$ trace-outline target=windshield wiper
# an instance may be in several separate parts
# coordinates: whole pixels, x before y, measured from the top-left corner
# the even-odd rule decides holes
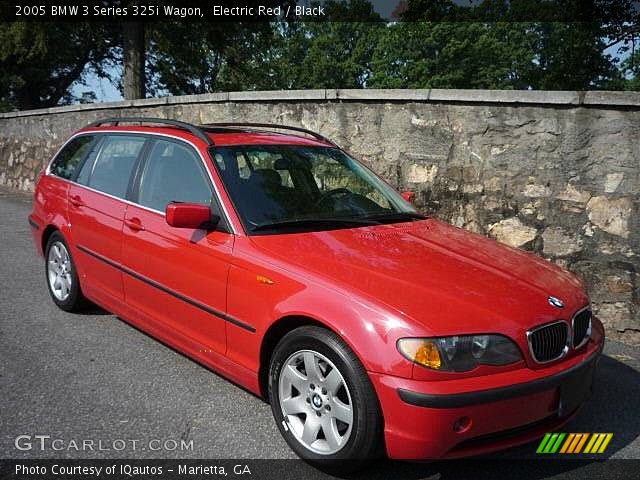
[[[317,227],[340,225],[367,225],[367,226],[379,224],[380,223],[377,219],[371,218],[343,218],[338,217],[336,218],[324,218],[302,219],[296,219],[262,223],[255,226],[250,229],[253,232],[283,228],[294,228]]]
[[[386,222],[390,222],[408,220],[423,220],[428,217],[417,212],[390,212],[388,213],[380,213],[367,215],[359,218],[370,220],[375,220],[381,223]]]

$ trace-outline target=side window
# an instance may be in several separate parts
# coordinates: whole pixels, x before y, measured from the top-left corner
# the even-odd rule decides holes
[[[72,178],[78,165],[89,151],[95,139],[95,136],[89,135],[82,135],[69,142],[53,161],[50,166],[50,173],[57,176],[68,180]]]
[[[192,149],[175,142],[169,141],[157,140],[152,148],[142,174],[139,190],[139,203],[144,206],[164,213],[167,204],[173,201],[206,204],[210,204],[212,200],[212,192],[199,158]]]
[[[99,191],[121,198],[125,198],[132,170],[147,138],[140,136],[126,136],[111,136],[106,138],[93,164],[91,171],[87,173],[88,178],[87,185]],[[80,175],[85,178],[84,170]]]
[[[75,180],[77,184],[78,183],[82,185],[88,185],[90,173],[92,172],[94,163],[99,152],[100,144],[100,138],[98,137],[92,146],[90,151],[82,164]]]

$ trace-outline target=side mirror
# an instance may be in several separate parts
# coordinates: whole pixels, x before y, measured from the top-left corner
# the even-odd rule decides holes
[[[166,207],[165,211],[167,224],[176,228],[205,229],[210,229],[216,226],[221,218],[212,214],[209,206],[195,203],[185,203],[171,202]]]
[[[414,201],[415,196],[414,192],[409,191],[400,192],[403,199],[410,203]]]

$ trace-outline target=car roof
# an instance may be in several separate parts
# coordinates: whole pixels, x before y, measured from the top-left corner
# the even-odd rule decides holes
[[[330,142],[304,136],[265,130],[238,129],[232,128],[214,128],[209,131],[204,132],[211,140],[215,146],[252,145],[292,145],[334,147]],[[96,127],[90,126],[83,129],[77,133],[100,132],[106,132],[159,134],[183,139],[192,142],[201,140],[190,132],[179,128],[160,126],[122,126],[102,126]]]

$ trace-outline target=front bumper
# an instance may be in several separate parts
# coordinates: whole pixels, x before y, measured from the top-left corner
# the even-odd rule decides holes
[[[529,442],[566,423],[576,412],[590,392],[593,375],[604,341],[602,326],[597,322],[599,327],[581,353],[541,370],[522,369],[498,374],[447,381],[431,382],[418,381],[379,374],[370,374],[382,406],[385,424],[385,440],[388,457],[400,459],[422,459],[453,458],[486,453]]]

